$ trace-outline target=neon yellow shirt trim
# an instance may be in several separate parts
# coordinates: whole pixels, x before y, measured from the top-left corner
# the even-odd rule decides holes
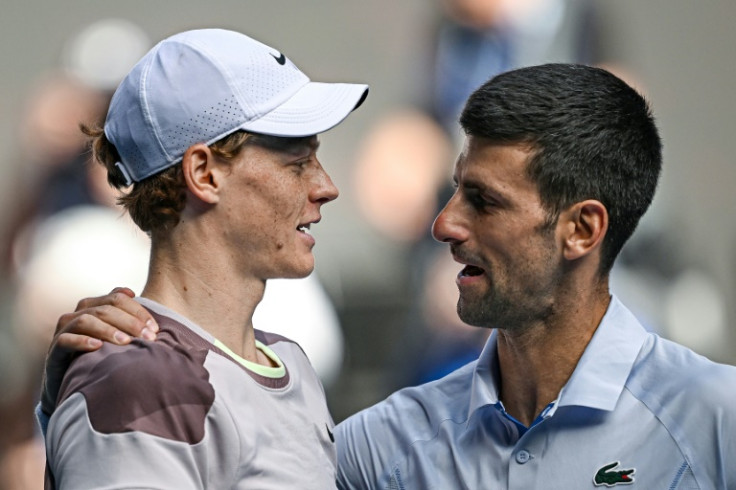
[[[266,366],[249,361],[236,354],[223,343],[215,338],[214,345],[219,348],[230,356],[245,368],[259,375],[270,378],[282,378],[286,373],[285,367],[276,353],[265,345],[256,339],[256,348],[259,350],[277,365],[276,367]]]

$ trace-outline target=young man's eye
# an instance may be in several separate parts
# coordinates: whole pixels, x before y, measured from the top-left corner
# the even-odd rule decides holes
[[[311,159],[307,158],[305,159],[298,160],[292,163],[292,166],[299,171],[301,171],[305,169],[310,163]]]

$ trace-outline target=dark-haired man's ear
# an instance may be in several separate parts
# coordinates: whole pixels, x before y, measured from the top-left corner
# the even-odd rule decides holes
[[[575,204],[561,213],[560,219],[563,224],[563,254],[566,259],[572,261],[585,256],[600,248],[608,228],[608,213],[606,207],[598,200],[586,200]]]
[[[209,147],[201,143],[190,146],[186,151],[182,160],[182,169],[185,181],[189,192],[201,202],[209,204],[216,204],[219,200],[219,190],[221,183],[221,176],[216,159]]]

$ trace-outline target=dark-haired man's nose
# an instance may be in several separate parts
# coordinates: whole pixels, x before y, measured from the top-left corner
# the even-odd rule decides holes
[[[432,228],[432,235],[437,241],[451,243],[460,243],[466,241],[468,237],[468,230],[464,223],[464,219],[458,211],[460,206],[457,192],[445,206],[435,219]]]

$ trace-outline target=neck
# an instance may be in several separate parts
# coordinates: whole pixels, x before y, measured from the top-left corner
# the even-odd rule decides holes
[[[261,301],[265,290],[265,280],[240,276],[229,259],[230,254],[220,250],[214,242],[200,239],[189,239],[185,230],[176,230],[169,237],[153,239],[148,279],[141,296],[154,300],[184,316],[201,327],[223,343],[235,353],[247,360],[266,365],[272,365],[271,361],[256,348],[252,317],[257,304]]]
[[[497,345],[501,383],[500,397],[508,413],[528,427],[548,404],[554,401],[570,377],[605,313],[610,301],[608,290],[605,285],[594,292],[579,290],[566,301],[557,302],[554,312],[544,321],[511,330],[498,329]]]

